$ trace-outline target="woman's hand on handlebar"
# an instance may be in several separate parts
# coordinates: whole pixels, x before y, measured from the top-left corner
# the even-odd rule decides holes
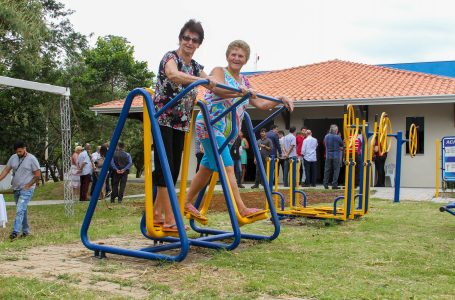
[[[241,95],[244,96],[249,93],[251,94],[249,98],[252,99],[258,98],[257,97],[257,91],[251,88],[247,88],[246,86],[242,85],[238,87],[241,91]]]
[[[288,111],[292,112],[294,109],[294,102],[295,101],[291,100],[285,96],[281,96],[277,98],[280,99],[283,103],[283,104],[288,110]]]
[[[211,76],[208,76],[204,79],[206,79],[210,82],[204,86],[206,87],[206,88],[210,90],[213,90],[216,86],[218,82],[216,81],[215,77]]]

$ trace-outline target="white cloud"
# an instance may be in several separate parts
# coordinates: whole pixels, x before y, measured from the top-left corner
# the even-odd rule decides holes
[[[93,32],[96,37],[110,34],[124,36],[134,45],[137,59],[149,61],[150,69],[156,72],[159,61],[166,51],[177,48],[179,30],[187,19],[194,18],[201,21],[205,30],[206,39],[195,55],[195,59],[206,66],[206,72],[216,66],[225,64],[224,52],[227,44],[234,39],[243,39],[251,45],[253,57],[256,52],[260,57],[258,68],[264,70],[287,68],[336,58],[364,63],[408,62],[430,60],[455,60],[455,19],[452,15],[455,7],[455,2],[448,0],[421,1],[399,0],[374,1],[368,0],[324,0],[316,1],[296,0],[270,1],[248,0],[213,1],[203,0],[147,1],[143,0],[113,1],[63,0],[67,7],[76,11],[71,19],[77,30],[85,34]],[[254,62],[252,58],[243,70],[253,70]]]

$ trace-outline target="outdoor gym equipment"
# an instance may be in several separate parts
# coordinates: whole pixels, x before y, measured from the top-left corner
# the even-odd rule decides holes
[[[154,241],[154,245],[139,249],[127,249],[119,247],[93,243],[88,239],[88,230],[97,205],[100,192],[108,170],[108,164],[104,164],[90,201],[81,229],[81,240],[87,248],[94,251],[96,256],[102,258],[108,253],[155,260],[180,261],[185,258],[189,250],[190,245],[215,249],[233,250],[238,246],[242,238],[258,240],[272,240],[279,236],[280,224],[272,201],[271,192],[266,184],[265,192],[274,229],[273,233],[269,235],[261,235],[241,233],[240,226],[267,217],[266,211],[247,217],[241,217],[233,199],[232,190],[226,177],[224,165],[219,155],[215,155],[216,164],[218,168],[221,183],[228,210],[232,231],[196,227],[192,218],[189,223],[193,229],[200,234],[200,238],[188,238],[183,221],[183,204],[185,197],[186,184],[187,168],[189,157],[190,133],[185,136],[185,148],[182,166],[182,181],[180,197],[178,199],[174,186],[157,119],[163,112],[177,103],[184,95],[201,84],[208,84],[209,80],[200,80],[191,84],[157,112],[155,110],[150,93],[143,89],[135,89],[128,94],[114,132],[108,152],[106,156],[106,161],[111,161],[129,112],[134,96],[141,95],[144,99],[144,149],[146,184],[146,195],[145,210],[140,225],[141,231],[145,237]],[[160,160],[169,197],[177,228],[177,232],[171,233],[153,223],[153,186],[151,174],[151,137]],[[213,125],[229,113],[235,115],[237,106],[248,99],[249,93],[235,103],[214,120],[210,120],[207,105],[199,100],[198,105],[203,113],[213,151],[221,152],[235,136],[236,128],[235,116],[233,119],[232,131],[225,143],[218,148],[213,131]],[[254,137],[254,132],[286,109],[283,105],[260,124],[253,128],[249,115],[245,112],[247,130],[250,137]],[[267,181],[261,158],[257,160],[262,180]],[[260,157],[256,140],[252,138],[253,148],[255,157]],[[217,83],[217,87],[237,92],[241,90]],[[278,99],[258,94],[257,96],[267,100],[282,103]],[[199,207],[205,191],[201,191],[194,206]],[[180,250],[175,254],[167,254],[159,252],[173,249]],[[210,186],[214,185],[214,175]]]
[[[295,189],[295,178],[291,176],[290,201],[289,208],[284,208],[284,198],[281,194],[282,201],[281,208],[277,207],[279,215],[290,215],[316,218],[345,220],[365,215],[369,209],[370,189],[371,185],[373,152],[377,142],[381,155],[389,151],[391,146],[391,137],[395,137],[399,146],[397,156],[397,169],[401,167],[401,145],[405,142],[409,142],[409,150],[411,157],[415,156],[417,149],[417,127],[412,123],[409,132],[409,139],[403,139],[401,130],[394,135],[391,122],[386,113],[382,113],[380,120],[377,115],[372,126],[364,120],[359,124],[359,118],[355,117],[354,109],[352,105],[348,105],[343,118],[343,130],[346,148],[344,161],[346,165],[345,172],[345,182],[344,195],[337,197],[334,201],[333,207],[323,207],[319,206],[311,207],[307,205],[307,198],[305,192],[300,190]],[[356,162],[355,149],[355,142],[359,133],[360,129],[363,139],[360,154],[360,161]],[[359,171],[359,193],[355,194],[355,174],[356,170],[355,166],[360,163],[363,164]],[[396,173],[395,197],[399,202],[400,172]],[[296,199],[297,193],[303,196],[302,206]],[[279,192],[276,185],[274,192],[277,196],[275,196],[275,202],[277,205]],[[343,201],[343,206],[338,209],[337,205],[339,201]],[[277,162],[273,163],[273,158],[271,166],[277,167]],[[296,172],[295,168],[291,168],[291,174]],[[277,173],[275,173],[275,183],[277,180]],[[358,205],[355,205],[358,198]]]
[[[324,219],[330,219],[343,220],[352,219],[357,215],[363,215],[367,212],[365,202],[358,210],[354,209],[354,202],[356,197],[354,193],[355,165],[355,143],[359,130],[359,119],[355,118],[353,106],[349,105],[347,111],[344,115],[344,123],[343,130],[345,137],[346,148],[351,150],[345,152],[345,156],[346,168],[344,196],[337,197],[334,201],[333,206],[307,206],[307,197],[304,191],[295,188],[298,181],[298,174],[296,166],[298,165],[295,159],[290,161],[290,194],[289,207],[285,207],[283,195],[278,192],[276,183],[274,192],[275,196],[275,204],[279,215],[286,216],[295,216]],[[277,168],[277,162],[272,158],[270,163],[271,169]],[[296,195],[302,195],[303,199],[302,204],[297,199]],[[343,207],[337,207],[339,200],[343,200]],[[270,171],[275,175],[275,183],[278,179],[277,172]],[[281,197],[281,208],[278,204],[278,197]]]
[[[408,147],[409,153],[411,158],[414,158],[417,152],[418,147],[417,128],[416,124],[411,124],[409,131],[409,135],[408,139],[403,139],[403,131],[397,131],[397,133],[393,134],[392,125],[390,119],[386,113],[382,113],[379,123],[378,144],[379,151],[381,155],[390,150],[391,144],[391,137],[395,137],[397,144],[396,162],[395,165],[396,165],[394,193],[394,202],[398,203],[400,200],[401,172],[402,156],[402,145],[407,142],[409,142]]]

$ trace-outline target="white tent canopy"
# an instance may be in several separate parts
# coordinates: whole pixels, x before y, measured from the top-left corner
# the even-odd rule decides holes
[[[70,90],[68,87],[64,87],[30,81],[1,76],[0,77],[0,85],[26,89],[45,92],[60,95],[61,97],[60,103],[61,119],[62,149],[62,160],[63,166],[62,166],[64,177],[64,189],[65,211],[66,215],[71,215],[74,213],[73,206],[72,190],[68,176],[69,176],[71,151],[71,138],[70,109]]]

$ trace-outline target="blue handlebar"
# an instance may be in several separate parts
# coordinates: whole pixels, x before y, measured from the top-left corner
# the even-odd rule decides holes
[[[170,101],[157,112],[155,113],[154,117],[157,118],[169,108],[173,106],[180,100],[191,90],[196,87],[200,85],[209,84],[209,80],[207,79],[202,79],[192,83],[189,85],[183,90],[174,98]],[[218,83],[217,82],[216,87],[217,87],[235,92],[241,93],[242,91],[241,89]],[[260,94],[257,94],[257,97],[260,98],[271,101],[279,103],[283,103],[281,100],[268,96]],[[245,95],[242,102],[244,101],[246,95]]]

